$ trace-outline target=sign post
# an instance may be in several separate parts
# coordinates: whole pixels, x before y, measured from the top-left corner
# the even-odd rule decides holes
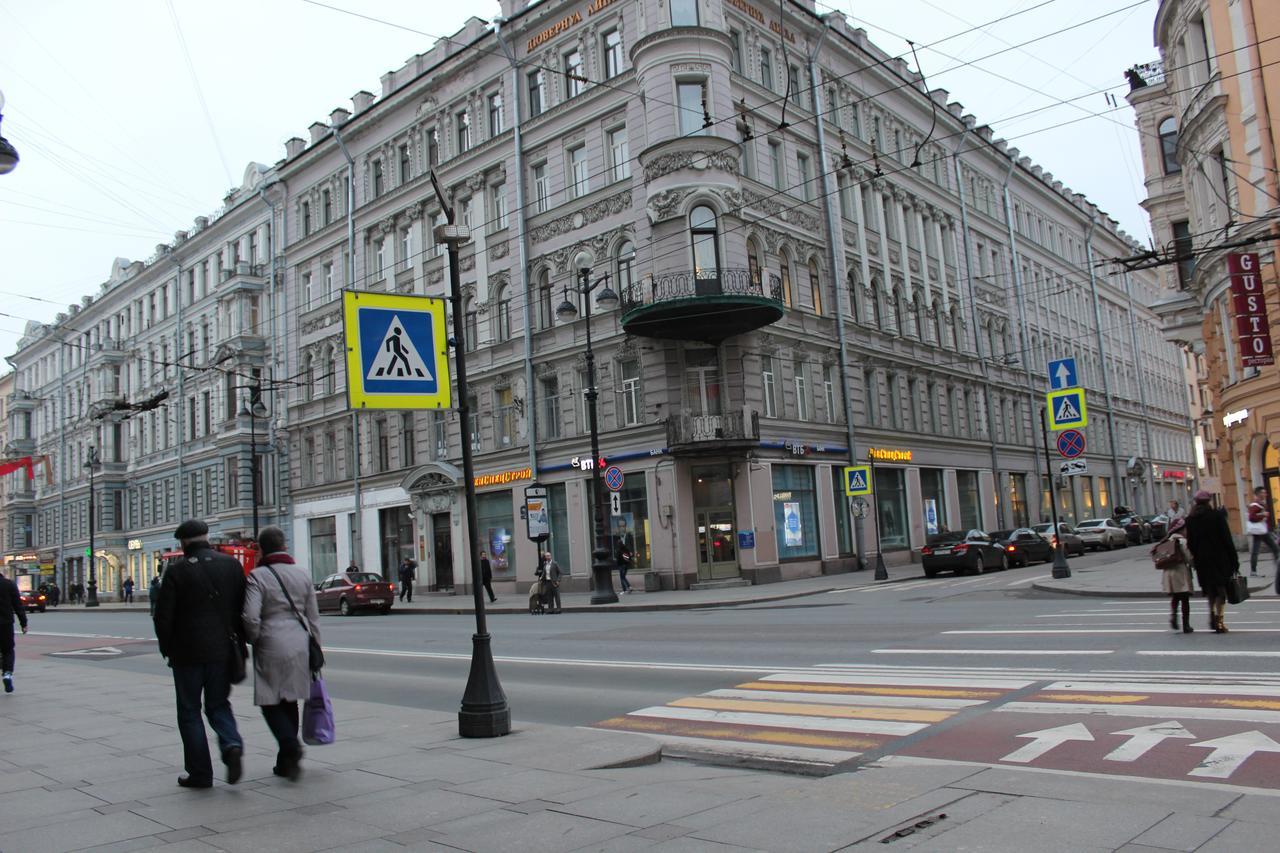
[[[1049,465],[1049,455],[1047,417],[1046,408],[1042,408],[1040,414],[1046,468],[1045,475],[1049,490],[1049,498],[1053,528],[1053,535],[1050,540],[1054,551],[1052,574],[1053,578],[1060,579],[1072,577],[1061,538],[1056,504],[1057,504],[1053,475]],[[1049,396],[1049,402],[1052,403],[1053,391]]]
[[[887,568],[883,560],[881,544],[881,538],[879,522],[879,506],[877,503],[873,520],[876,544],[876,554],[874,572],[874,580],[889,580]],[[874,488],[875,460],[874,454],[868,453],[868,465],[864,467],[867,472],[867,494],[871,494]]]

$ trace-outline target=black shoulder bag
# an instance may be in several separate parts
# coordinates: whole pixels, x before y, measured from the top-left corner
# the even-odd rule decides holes
[[[319,643],[311,632],[307,622],[302,618],[278,573],[270,563],[263,563],[264,567],[270,571],[276,579],[295,617],[308,635],[309,668],[314,678],[319,673],[325,663],[323,651]]]
[[[226,625],[225,629],[227,633],[229,649],[227,657],[227,675],[229,683],[234,684],[242,683],[247,678],[247,666],[248,650],[246,644],[234,628],[230,625]],[[221,597],[216,588],[211,582],[205,573],[201,560],[196,560],[197,571],[210,599],[218,609],[221,609]]]

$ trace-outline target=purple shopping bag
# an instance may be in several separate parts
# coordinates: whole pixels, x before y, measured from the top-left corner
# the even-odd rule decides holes
[[[333,743],[335,739],[335,729],[333,709],[322,678],[318,677],[312,680],[310,697],[305,701],[302,724],[302,738],[307,745],[320,745]]]

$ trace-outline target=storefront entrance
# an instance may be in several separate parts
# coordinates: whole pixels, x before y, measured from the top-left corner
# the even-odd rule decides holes
[[[737,577],[740,573],[737,557],[732,482],[727,465],[695,467],[693,471],[693,496],[698,558],[698,581],[704,581]]]
[[[434,591],[451,591],[454,585],[453,574],[451,532],[451,513],[443,512],[431,515],[433,538],[433,574],[434,582],[429,588]]]

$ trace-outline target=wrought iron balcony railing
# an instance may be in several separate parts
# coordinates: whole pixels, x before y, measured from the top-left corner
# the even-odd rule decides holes
[[[771,299],[782,302],[781,282],[764,283],[759,273],[753,276],[750,271],[744,269],[720,268],[714,270],[686,271],[655,276],[639,281],[624,289],[620,296],[623,314],[635,308],[671,301],[704,297],[747,296]]]

